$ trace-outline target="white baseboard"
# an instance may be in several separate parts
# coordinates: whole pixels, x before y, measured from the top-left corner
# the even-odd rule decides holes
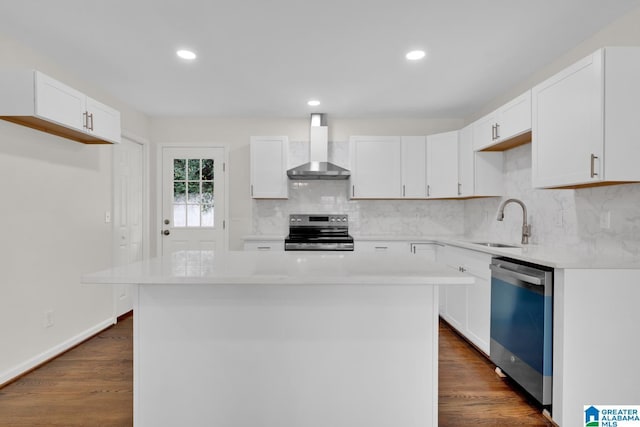
[[[0,373],[0,386],[4,385],[47,361],[54,358],[87,339],[107,328],[116,322],[116,317],[111,317],[65,341],[34,357],[4,372]]]

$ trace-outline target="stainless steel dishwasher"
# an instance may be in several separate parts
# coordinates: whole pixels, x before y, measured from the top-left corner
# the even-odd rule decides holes
[[[553,302],[553,269],[507,258],[495,257],[490,267],[492,272],[491,289],[490,359],[506,374],[519,384],[543,406],[551,405],[552,382]]]

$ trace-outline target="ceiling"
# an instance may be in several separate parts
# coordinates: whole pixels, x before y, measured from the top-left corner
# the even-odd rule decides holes
[[[612,21],[640,5],[640,0],[393,0],[169,0],[22,0],[1,2],[0,9],[0,33],[29,46],[150,116],[283,117],[307,117],[310,111],[325,112],[335,117],[394,117],[465,118]],[[427,58],[410,64],[404,57],[405,53],[416,48],[427,50]],[[199,59],[190,63],[176,57],[175,51],[185,47],[196,51]],[[310,107],[305,103],[313,97],[323,102],[319,107]]]

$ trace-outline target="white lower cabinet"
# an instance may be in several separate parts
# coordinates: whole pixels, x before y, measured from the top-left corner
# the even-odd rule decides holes
[[[356,240],[354,243],[354,250],[358,252],[364,253],[371,252],[394,253],[408,253],[409,247],[408,243],[405,241],[392,241]]]
[[[439,258],[439,251],[444,247],[442,244],[434,242],[413,242],[409,244],[411,253],[421,256],[428,260],[433,262],[437,262]]]
[[[491,273],[489,268],[492,256],[486,253],[450,246],[445,246],[440,261],[445,264],[460,271],[473,275],[476,281],[474,285],[462,286],[441,286],[440,291],[440,315],[478,348],[488,355],[490,350],[490,315],[491,293]]]

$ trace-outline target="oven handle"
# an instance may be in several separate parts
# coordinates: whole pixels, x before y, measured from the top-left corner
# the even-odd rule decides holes
[[[540,286],[544,286],[544,278],[542,278],[525,274],[506,268],[501,264],[490,264],[490,269],[494,272],[509,276],[517,279],[523,282],[531,284]]]

